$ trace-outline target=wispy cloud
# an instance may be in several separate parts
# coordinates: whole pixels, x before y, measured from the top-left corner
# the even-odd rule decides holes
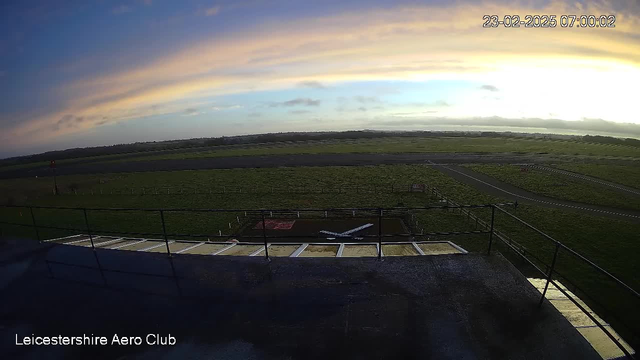
[[[244,107],[240,105],[215,105],[211,107],[212,110],[217,111],[231,110],[236,109],[240,109]]]
[[[206,8],[204,12],[205,16],[213,16],[218,15],[221,9],[220,6],[213,6],[215,7]]]
[[[202,114],[202,113],[197,110],[199,109],[193,108],[188,108],[186,109],[185,109],[183,114],[181,115],[184,116],[194,116]]]
[[[297,84],[298,87],[303,87],[317,89],[326,89],[326,86],[320,82],[318,81],[302,81]]]
[[[78,117],[71,114],[68,114],[63,116],[53,124],[52,129],[54,130],[58,130],[64,128],[72,128],[76,127],[85,120],[85,118],[81,116]]]
[[[321,101],[308,98],[297,98],[288,101],[280,102],[275,102],[269,103],[270,108],[271,107],[278,107],[282,106],[286,107],[299,106],[305,106],[309,107],[314,106],[319,106],[321,103]]]
[[[122,5],[112,8],[111,12],[116,15],[131,12],[132,10],[132,8],[126,5]]]
[[[311,111],[305,110],[296,110],[292,111],[289,111],[290,114],[298,115],[307,114],[311,113]]]
[[[495,86],[486,84],[479,87],[481,90],[485,90],[493,92],[497,92],[500,90]]]

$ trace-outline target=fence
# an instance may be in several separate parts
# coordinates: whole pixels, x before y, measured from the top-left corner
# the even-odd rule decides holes
[[[228,238],[228,235],[216,234],[183,234],[167,232],[165,214],[174,212],[243,214],[246,218],[259,219],[262,223],[261,233],[248,238],[263,240],[265,257],[269,259],[268,245],[270,240],[285,238],[307,237],[309,235],[275,236],[267,234],[266,218],[271,217],[300,217],[302,213],[317,217],[341,217],[358,214],[363,217],[375,217],[379,220],[376,234],[358,236],[364,239],[374,239],[377,243],[379,260],[382,255],[382,240],[404,238],[411,241],[418,237],[447,235],[488,234],[487,254],[490,255],[495,238],[506,249],[522,260],[547,281],[539,305],[543,304],[548,286],[552,284],[593,321],[630,360],[635,358],[595,316],[590,313],[581,302],[561,286],[559,282],[586,296],[586,301],[598,307],[604,319],[615,325],[634,347],[638,345],[637,324],[630,325],[628,320],[624,320],[614,314],[610,307],[599,302],[566,273],[559,271],[558,260],[562,258],[561,253],[572,257],[572,261],[564,260],[572,265],[577,262],[592,269],[602,276],[605,281],[612,283],[628,296],[635,309],[640,308],[640,294],[615,276],[600,267],[592,261],[502,208],[516,204],[511,203],[501,204],[461,205],[447,198],[436,189],[428,190],[441,198],[446,205],[418,207],[305,209],[149,209],[103,208],[27,207],[5,205],[1,207],[28,209],[30,223],[17,223],[0,221],[0,224],[33,228],[37,239],[42,241],[40,231],[44,229],[53,229],[88,234],[94,254],[96,249],[93,239],[94,234],[89,223],[88,212],[127,212],[136,211],[158,214],[157,227],[161,226],[162,232],[139,232],[109,231],[116,234],[158,237],[164,240],[168,256],[172,256],[169,244],[169,238],[186,236],[198,238]],[[415,211],[440,210],[457,213],[476,225],[476,229],[467,231],[434,232],[416,231],[417,227],[410,227],[410,231],[399,233],[384,232],[382,219],[386,216],[411,216]],[[502,214],[540,235],[548,245],[552,245],[554,250],[550,262],[542,259],[496,228],[496,213]],[[73,228],[43,225],[39,225],[33,209],[40,209],[81,212],[84,222],[84,228]],[[490,219],[483,219],[472,211],[481,209],[491,209]]]

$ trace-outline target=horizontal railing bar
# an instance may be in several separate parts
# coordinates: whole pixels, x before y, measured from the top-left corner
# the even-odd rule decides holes
[[[132,211],[155,212],[161,211],[170,212],[264,212],[291,212],[336,211],[377,211],[381,209],[384,211],[403,210],[419,210],[442,209],[473,208],[491,208],[494,204],[469,204],[467,205],[436,205],[420,207],[402,207],[380,208],[318,208],[286,209],[220,209],[188,208],[184,209],[176,208],[93,208],[71,207],[43,206],[2,205],[0,207],[9,208],[22,208],[45,209],[65,210],[110,211]],[[515,203],[502,203],[500,204],[495,204],[497,206],[509,206]]]
[[[496,207],[497,209],[520,222],[531,229],[542,235],[553,242],[588,264],[598,271],[607,276],[611,279],[615,281],[618,285],[624,288],[630,292],[638,298],[640,298],[640,293],[639,293],[629,286],[607,271],[591,261],[582,255],[571,249],[557,240],[545,233],[516,216],[497,206]]]

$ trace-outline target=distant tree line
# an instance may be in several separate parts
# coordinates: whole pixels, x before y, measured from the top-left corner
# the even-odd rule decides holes
[[[631,138],[618,138],[605,136],[593,135],[587,135],[582,137],[585,142],[606,144],[621,145],[626,145],[631,146],[640,147],[640,140]]]

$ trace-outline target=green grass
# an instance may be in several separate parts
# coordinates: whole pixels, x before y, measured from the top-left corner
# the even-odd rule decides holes
[[[592,164],[559,164],[554,166],[554,167],[599,178],[635,188],[640,189],[640,166],[616,165]]]
[[[634,197],[623,194],[618,191],[606,186],[572,177],[543,170],[531,169],[527,172],[522,172],[520,166],[506,165],[469,165],[468,167],[476,171],[534,193],[559,199],[612,207],[623,209],[640,210],[640,197]]]
[[[360,167],[318,167],[184,171],[75,176],[61,176],[58,181],[61,187],[74,183],[78,184],[80,193],[85,192],[133,187],[172,187],[207,188],[219,186],[234,186],[248,188],[335,186],[366,185],[386,186],[392,184],[428,183],[461,203],[481,203],[505,201],[505,199],[488,196],[430,167],[415,165]],[[160,195],[49,195],[51,179],[29,179],[0,180],[0,195],[21,194],[19,202],[34,205],[50,205],[71,207],[184,208],[298,208],[365,207],[418,206],[435,203],[435,199],[424,193],[359,192],[327,193],[247,193]],[[549,209],[531,205],[520,205],[515,214],[591,259],[636,289],[640,289],[639,269],[636,257],[640,250],[637,235],[640,231],[640,224],[556,209]],[[561,253],[557,266],[561,271],[601,302],[638,324],[640,319],[633,302],[608,281],[566,253]],[[113,213],[90,210],[88,218],[92,228],[107,232],[111,230],[161,233],[161,222],[158,212]],[[170,212],[165,215],[168,233],[216,234],[220,230],[228,234],[228,225],[243,213],[214,214]],[[550,263],[554,248],[548,240],[498,212],[495,226],[527,248],[529,252]],[[475,228],[474,224],[455,212],[438,210],[418,212],[418,219],[425,231],[469,230]],[[85,224],[82,211],[36,209],[34,213],[39,225],[83,228]],[[487,235],[470,236],[441,238],[457,242],[469,250],[486,251]],[[0,216],[7,221],[31,224],[29,209],[0,209]],[[2,226],[5,233],[34,237],[34,232],[29,229]],[[41,230],[41,236],[62,236],[69,232]],[[474,210],[484,219],[490,219],[490,210]],[[505,247],[496,242],[496,248],[509,254]],[[509,255],[518,264],[517,257]]]
[[[142,156],[124,160],[113,160],[113,162],[201,158],[281,154],[319,154],[342,153],[435,153],[440,152],[463,153],[498,153],[502,152],[531,153],[602,156],[640,157],[640,148],[630,146],[597,144],[575,141],[511,138],[462,137],[414,138],[396,138],[368,139],[335,141],[324,144],[311,143],[266,145],[251,146],[235,149],[208,150],[204,151]]]

